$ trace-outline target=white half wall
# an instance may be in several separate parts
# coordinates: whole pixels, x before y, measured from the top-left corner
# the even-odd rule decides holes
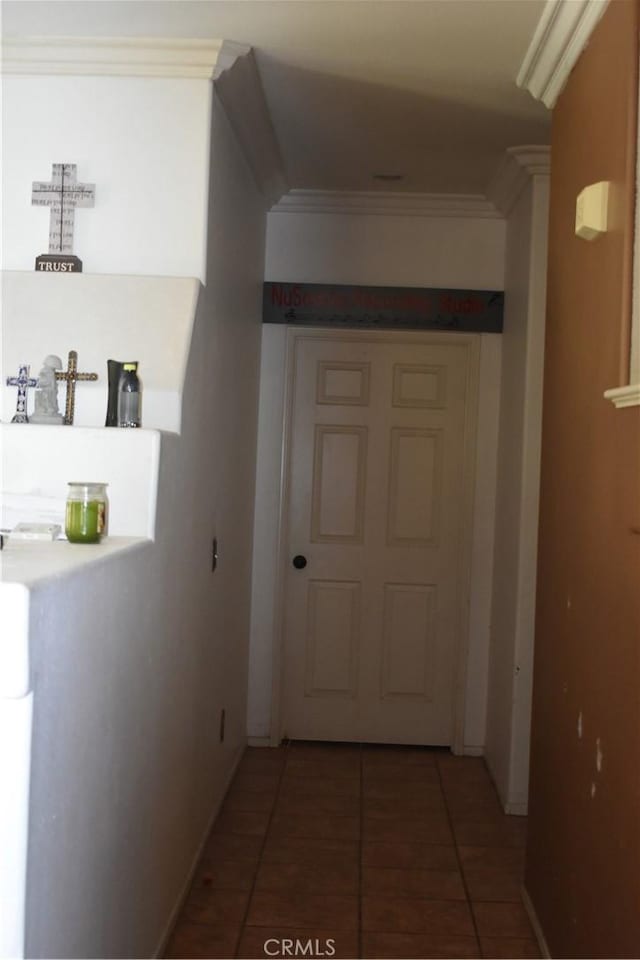
[[[113,76],[3,76],[2,81],[2,231],[3,269],[33,271],[36,256],[48,252],[49,209],[31,204],[32,181],[50,181],[53,163],[75,163],[79,182],[96,184],[95,207],[76,210],[74,250],[87,273],[164,275],[205,278],[205,262],[211,84],[206,80]]]
[[[298,282],[503,289],[505,225],[503,220],[381,216],[376,215],[272,212],[268,215],[266,280]],[[263,327],[254,544],[248,722],[249,737],[276,738],[271,722],[273,696],[278,694],[279,677],[274,674],[274,619],[277,564],[277,542],[282,465],[285,370],[285,327],[275,325]],[[469,651],[464,744],[469,753],[479,753],[484,749],[489,643],[489,617],[492,581],[493,538],[501,336],[482,334],[481,341],[479,415],[472,564]]]
[[[186,365],[180,435],[165,433],[161,441],[155,540],[66,576],[37,584],[31,592],[30,643],[33,720],[24,955],[30,957],[148,957],[161,955],[209,829],[246,740],[248,648],[262,283],[264,274],[265,204],[214,92],[212,102],[207,283],[200,296]],[[212,538],[218,536],[220,558],[215,574],[211,568]],[[170,336],[162,339],[167,359],[179,364]],[[219,735],[221,710],[227,711],[224,743]],[[39,428],[65,431],[72,437],[76,428]],[[131,450],[130,470],[137,470]]]
[[[487,760],[506,812],[526,814],[528,802],[528,775],[534,631],[545,315],[549,177],[536,174],[525,186],[508,215],[505,290],[506,300],[500,416],[495,547],[491,625],[491,663],[487,726]]]

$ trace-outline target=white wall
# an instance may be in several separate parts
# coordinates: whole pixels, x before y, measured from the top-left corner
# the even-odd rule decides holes
[[[46,354],[59,355],[66,370],[69,349],[78,351],[78,370],[98,373],[98,381],[77,384],[74,424],[78,426],[104,426],[108,394],[107,359],[139,360],[139,374],[142,387],[142,418],[144,427],[179,432],[181,428],[181,400],[192,327],[201,284],[194,278],[105,276],[84,273],[66,276],[17,271],[2,273],[2,348],[0,398],[0,420],[10,421],[16,406],[16,388],[6,386],[6,377],[17,375],[19,364],[29,363],[31,376],[36,379]],[[66,385],[58,384],[59,409],[64,412]],[[28,414],[34,411],[34,390],[30,388],[27,399]]]
[[[41,585],[33,594],[31,625],[34,702],[33,751],[27,888],[26,955],[30,957],[146,957],[158,954],[208,829],[245,742],[250,580],[265,213],[263,202],[214,93],[207,284],[199,303],[185,382],[181,436],[163,436],[155,543],[111,562],[86,568],[84,574]],[[217,573],[211,573],[211,546],[214,533],[219,537],[220,557]],[[226,742],[219,743],[220,710],[226,709]]]
[[[268,218],[265,280],[408,286],[443,286],[503,290],[505,228],[502,219],[439,218],[313,213],[288,213],[273,211]]]
[[[203,80],[164,79],[144,77],[6,76],[2,78],[3,144],[2,148],[3,268],[9,270],[33,270],[35,257],[48,251],[49,209],[31,205],[32,181],[50,182],[52,163],[77,163],[78,181],[96,184],[95,208],[78,209],[75,218],[75,253],[82,259],[84,272],[100,273],[194,276],[204,280],[209,132],[211,84]]]
[[[278,544],[284,432],[286,365],[286,327],[282,325],[264,325],[262,335],[256,480],[251,613],[251,623],[247,731],[250,738],[260,739],[271,738],[277,739],[278,731],[272,729],[272,703],[279,690],[279,676],[274,673],[274,652],[277,576],[279,565],[285,561],[278,554]]]
[[[284,281],[503,289],[505,226],[501,219],[468,219],[273,212],[268,216],[266,280]],[[278,688],[279,677],[273,673],[275,585],[278,561],[276,557],[283,432],[285,328],[267,325],[263,332],[254,545],[248,733],[256,739],[278,736],[272,728],[272,687]],[[500,373],[500,335],[481,335],[480,386],[472,577],[473,587],[470,600],[470,634],[464,744],[468,752],[481,752],[484,745],[488,664],[489,612],[492,582],[493,528],[497,439],[497,408]]]
[[[491,628],[491,661],[487,739],[487,760],[507,812],[526,813],[528,798],[528,772],[535,601],[545,307],[548,198],[548,177],[535,176],[524,188],[508,216],[505,289],[506,299],[500,415],[496,528]]]
[[[0,519],[3,529],[11,529],[18,522],[55,522],[63,526],[69,482],[83,478],[108,484],[109,513],[108,530],[111,535],[153,538],[155,533],[157,488],[162,436],[159,431],[103,429],[29,424],[0,424]]]

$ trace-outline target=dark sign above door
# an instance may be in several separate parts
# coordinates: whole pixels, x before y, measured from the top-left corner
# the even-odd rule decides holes
[[[504,293],[499,291],[470,290],[464,289],[361,286],[265,282],[263,297],[263,322],[304,326],[333,326],[348,329],[359,328],[433,330],[501,333],[503,328]]]

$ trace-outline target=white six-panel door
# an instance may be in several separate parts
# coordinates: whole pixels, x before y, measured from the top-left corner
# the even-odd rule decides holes
[[[458,647],[464,589],[465,493],[469,459],[469,406],[476,403],[470,386],[470,339],[406,337],[394,341],[383,335],[319,335],[297,335],[293,358],[286,535],[288,551],[284,588],[283,734],[291,738],[445,745],[452,744]]]

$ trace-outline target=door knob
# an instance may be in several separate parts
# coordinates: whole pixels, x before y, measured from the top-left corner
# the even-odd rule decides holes
[[[301,555],[296,555],[293,559],[292,563],[295,568],[300,570],[305,568],[307,564],[307,560],[305,556]]]

